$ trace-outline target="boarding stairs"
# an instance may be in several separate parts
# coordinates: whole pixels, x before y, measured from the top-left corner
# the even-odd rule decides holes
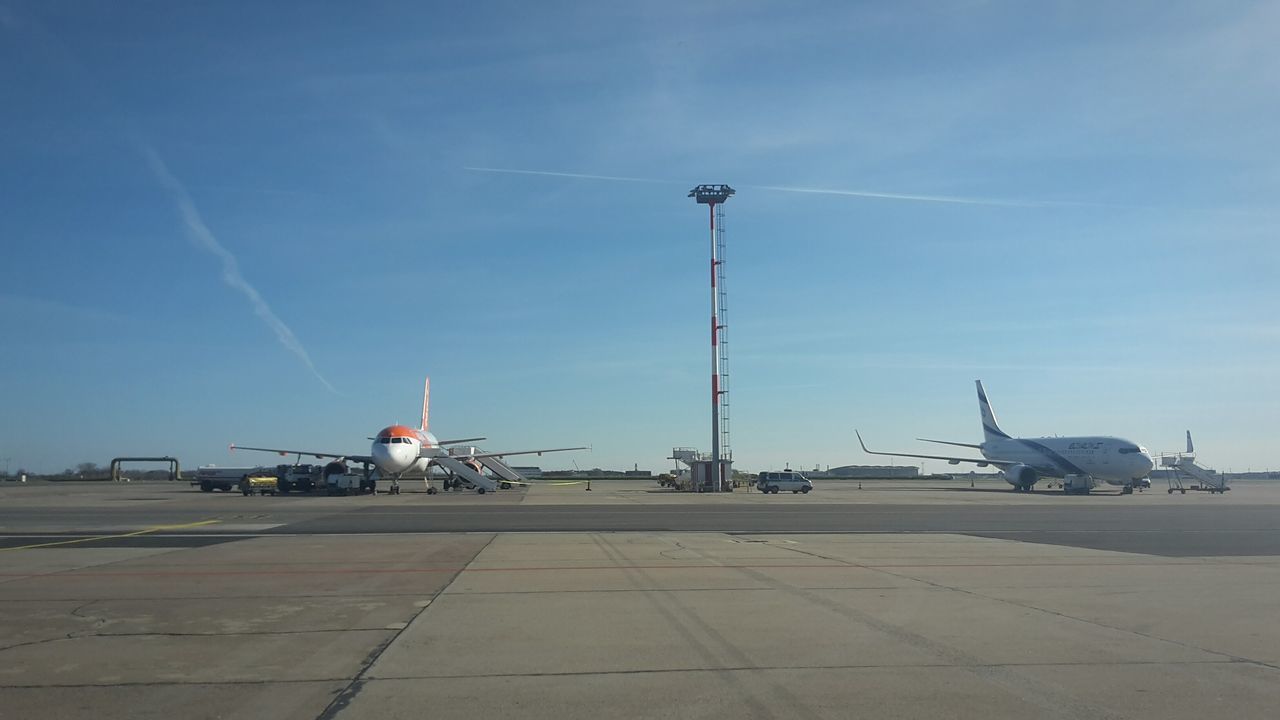
[[[449,454],[433,456],[432,461],[457,477],[461,478],[482,492],[491,492],[498,489],[498,482],[492,478],[478,471],[464,461],[479,452],[479,448],[465,447],[454,447],[449,449]],[[474,460],[487,467],[483,461],[488,458],[478,458]]]
[[[527,480],[510,466],[496,457],[477,458],[481,464],[493,473],[505,481],[518,484],[527,484]]]
[[[1177,492],[1185,494],[1188,489],[1213,493],[1223,493],[1231,489],[1226,484],[1226,475],[1197,464],[1190,432],[1187,431],[1187,451],[1181,453],[1165,454],[1160,457],[1160,465],[1168,470],[1168,490],[1170,494]]]

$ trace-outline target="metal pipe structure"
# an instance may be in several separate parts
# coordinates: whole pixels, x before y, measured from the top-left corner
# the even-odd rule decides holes
[[[170,464],[170,480],[172,481],[181,479],[181,467],[178,459],[170,456],[158,456],[154,457],[123,457],[113,458],[110,464],[110,475],[113,482],[120,482],[120,464],[126,462],[162,462]]]
[[[699,185],[690,191],[688,196],[694,198],[698,204],[707,204],[709,208],[710,226],[711,334],[711,413],[712,435],[711,464],[712,492],[720,492],[724,483],[723,470],[720,454],[721,435],[720,430],[720,367],[719,334],[721,327],[718,316],[719,298],[717,284],[717,272],[719,261],[717,249],[716,222],[717,206],[723,203],[736,192],[727,185]]]

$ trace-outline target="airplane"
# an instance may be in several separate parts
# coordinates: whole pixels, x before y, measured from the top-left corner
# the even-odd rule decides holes
[[[1107,436],[1093,436],[1014,438],[1001,430],[981,382],[977,379],[976,384],[985,442],[977,444],[917,438],[922,441],[978,449],[983,459],[872,451],[868,449],[860,434],[855,431],[863,450],[869,454],[943,460],[951,464],[974,463],[980,467],[993,466],[1000,469],[1015,491],[1030,492],[1041,477],[1061,479],[1064,493],[1087,493],[1099,481],[1122,487],[1122,494],[1132,493],[1136,483],[1147,477],[1155,464],[1146,448],[1126,439]]]
[[[374,467],[380,476],[392,478],[391,493],[398,494],[400,480],[407,475],[424,476],[428,479],[428,494],[435,494],[435,489],[429,485],[430,471],[433,465],[443,468],[449,474],[444,484],[445,490],[471,485],[480,495],[514,483],[524,484],[523,478],[499,459],[508,456],[591,449],[587,446],[499,452],[486,452],[474,447],[457,447],[463,444],[487,439],[482,436],[452,440],[438,440],[429,430],[430,381],[427,377],[424,388],[421,423],[418,428],[397,424],[385,427],[375,435],[368,455],[331,453],[300,450],[230,445],[230,450],[246,450],[333,459],[325,473],[345,471],[345,462],[352,462]],[[501,478],[496,481],[484,473],[486,467]]]

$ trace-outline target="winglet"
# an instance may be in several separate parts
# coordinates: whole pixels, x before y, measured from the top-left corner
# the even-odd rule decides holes
[[[855,434],[857,437],[864,452],[869,454],[873,452],[868,449],[860,435],[859,431],[855,428]]]

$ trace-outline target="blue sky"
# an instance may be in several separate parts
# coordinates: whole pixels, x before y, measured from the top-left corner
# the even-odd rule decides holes
[[[1280,7],[1275,3],[783,3],[362,3],[334,9],[309,3],[0,2],[0,266],[1,458],[39,472],[134,453],[176,453],[187,465],[259,461],[225,450],[229,442],[360,452],[379,426],[416,418],[422,375],[433,377],[433,429],[443,436],[488,435],[491,450],[590,443],[594,452],[541,460],[545,467],[662,467],[672,445],[709,446],[705,209],[684,196],[693,184],[728,182],[740,190],[727,206],[733,443],[740,468],[874,462],[855,448],[854,426],[876,445],[908,450],[917,436],[980,440],[972,379],[983,378],[1006,430],[1020,435],[1098,433],[1128,436],[1156,450],[1176,450],[1189,427],[1207,463],[1236,470],[1277,465],[1270,451],[1280,425],[1280,244],[1280,125]],[[957,203],[768,189],[799,188],[928,196]],[[636,178],[644,182],[474,171],[478,167]]]

